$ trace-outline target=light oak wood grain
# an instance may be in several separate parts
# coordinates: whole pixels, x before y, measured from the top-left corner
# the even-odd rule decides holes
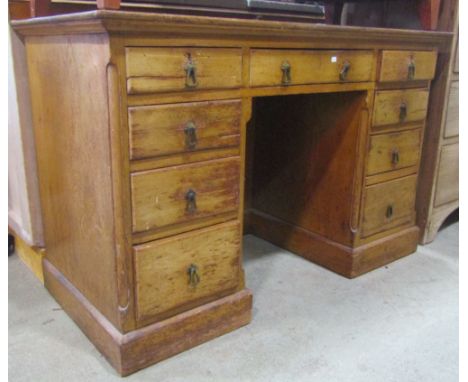
[[[378,126],[411,122],[424,120],[426,118],[429,95],[429,91],[424,89],[411,89],[406,90],[376,91],[374,110],[373,125]],[[406,109],[405,118],[400,118],[402,104]]]
[[[446,119],[444,133],[444,138],[451,138],[459,136],[459,81],[454,81],[451,85],[448,99],[448,103],[446,113]]]
[[[133,221],[133,232],[141,232],[151,230],[174,224],[180,223],[227,212],[237,210],[239,203],[239,189],[240,161],[239,157],[227,158],[172,167],[132,174],[131,178]],[[190,189],[196,193],[196,207],[193,211],[189,211],[186,197]]]
[[[235,88],[241,86],[241,78],[242,58],[240,49],[196,48],[189,47],[183,48],[160,48],[150,47],[146,48],[132,47],[126,49],[127,85],[127,89],[130,94],[184,90],[223,88]],[[193,88],[187,88],[186,83],[186,66],[191,61],[196,67],[196,77],[197,85]]]
[[[442,146],[440,153],[440,159],[437,177],[437,182],[434,203],[435,207],[458,200],[459,194],[459,143]]]
[[[130,147],[131,159],[137,159],[187,152],[194,152],[205,149],[222,148],[240,145],[241,100],[236,100],[223,101],[200,102],[164,105],[136,107],[129,108]],[[193,148],[190,144],[190,138],[184,129],[193,128]]]
[[[437,59],[437,51],[394,51],[382,50],[381,67],[379,75],[379,81],[383,82],[398,81],[417,80],[430,79],[434,78]],[[408,77],[408,68],[411,62],[414,63],[415,69],[414,76],[410,80]]]
[[[371,51],[358,51],[300,50],[283,50],[253,49],[251,52],[250,75],[250,86],[270,86],[282,84],[283,73],[280,67],[287,62],[290,66],[291,85],[334,82],[364,82],[369,81],[374,77],[375,59],[375,54]],[[346,63],[350,65],[348,73],[345,80],[340,80],[340,72]]]
[[[199,300],[209,298],[214,299],[224,293],[234,290],[240,284],[240,227],[238,222],[231,222],[175,236],[135,247],[136,283],[135,282],[138,319],[156,315],[181,306],[189,307]],[[188,270],[191,265],[196,265],[200,283],[194,285],[190,285]]]

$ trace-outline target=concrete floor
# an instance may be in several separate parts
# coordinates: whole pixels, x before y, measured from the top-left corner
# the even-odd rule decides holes
[[[125,381],[324,381],[407,382],[458,381],[458,222],[442,230],[432,244],[419,248],[417,253],[354,280],[348,280],[252,236],[245,237],[245,265],[247,284],[254,293],[253,322],[248,326],[197,347],[130,376]],[[14,381],[35,381],[117,381],[122,380],[16,256],[9,258],[9,380]]]

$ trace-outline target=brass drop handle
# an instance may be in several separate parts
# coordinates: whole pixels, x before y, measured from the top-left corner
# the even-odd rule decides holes
[[[282,85],[289,85],[291,82],[291,66],[289,62],[288,61],[284,61],[281,65],[282,76],[282,80],[281,81]]]
[[[403,101],[400,105],[399,119],[400,123],[405,121],[404,120],[406,119],[407,115],[407,104],[404,102]]]
[[[186,194],[185,196],[186,202],[186,211],[190,214],[195,213],[197,208],[196,201],[196,193],[194,190],[190,189],[189,189]]]
[[[197,71],[196,64],[192,61],[193,60],[189,57],[188,61],[185,66],[186,77],[185,82],[185,86],[188,88],[194,88],[198,86],[197,77]]]
[[[200,282],[200,277],[198,273],[198,268],[195,264],[191,264],[187,270],[187,272],[189,276],[189,285],[192,287],[196,287]]]
[[[193,122],[189,122],[184,129],[185,137],[185,144],[188,150],[189,149],[195,149],[197,144],[196,126]]]
[[[414,80],[415,76],[415,73],[416,67],[415,63],[413,59],[411,59],[409,64],[408,65],[408,72],[407,79],[410,80]]]
[[[399,156],[399,151],[398,149],[394,149],[392,152],[392,163],[393,165],[397,165],[398,164],[400,159]]]
[[[388,205],[386,211],[386,215],[387,219],[389,219],[393,216],[394,210],[393,205]]]
[[[351,66],[350,62],[346,61],[343,65],[340,71],[339,77],[341,81],[346,81],[347,79],[348,74],[351,67]]]

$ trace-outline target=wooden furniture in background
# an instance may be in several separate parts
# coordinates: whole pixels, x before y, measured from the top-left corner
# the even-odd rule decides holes
[[[446,54],[452,34],[359,28],[221,18],[101,11],[14,22],[14,28],[23,38],[27,54],[47,255],[44,264],[45,286],[123,376],[250,322],[253,296],[244,285],[241,245],[243,231],[256,234],[347,277],[354,277],[414,252],[420,231],[415,224],[415,200],[419,169],[419,151],[424,130],[428,96],[438,54]]]

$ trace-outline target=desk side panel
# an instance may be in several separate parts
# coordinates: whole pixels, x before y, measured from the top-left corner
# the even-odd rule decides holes
[[[26,41],[33,116],[37,154],[41,201],[43,213],[47,259],[99,310],[118,328],[116,271],[112,190],[111,157],[110,148],[106,66],[109,61],[109,48],[107,35],[74,35],[61,36],[28,37]]]

